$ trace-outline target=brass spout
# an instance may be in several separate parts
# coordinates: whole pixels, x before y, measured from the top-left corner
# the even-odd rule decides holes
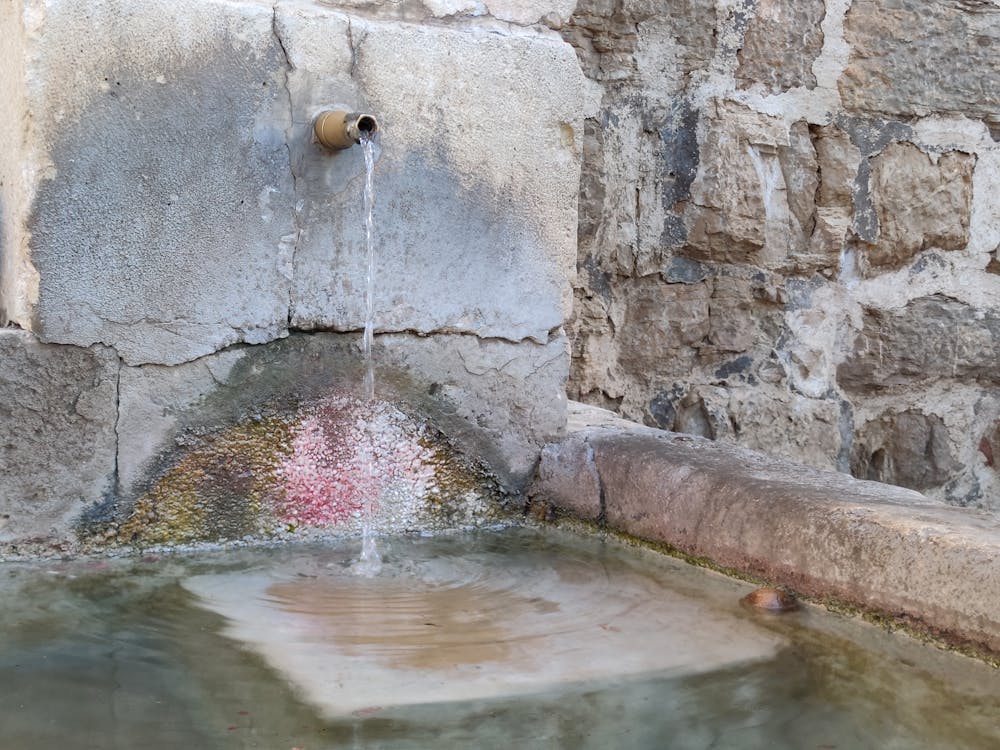
[[[317,141],[326,148],[340,150],[361,142],[363,138],[372,138],[379,129],[378,122],[373,115],[365,113],[351,113],[340,111],[327,110],[320,113],[314,121],[314,131]]]

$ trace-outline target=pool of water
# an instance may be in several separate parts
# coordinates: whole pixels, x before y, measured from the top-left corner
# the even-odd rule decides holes
[[[359,542],[189,553],[115,560],[0,565],[0,749],[46,748],[268,748],[280,750],[335,748],[846,748],[995,748],[1000,746],[1000,672],[986,665],[813,608],[779,617],[745,611],[737,602],[751,587],[661,556],[599,539],[522,529],[382,540],[385,563],[379,576],[369,579],[351,573]]]

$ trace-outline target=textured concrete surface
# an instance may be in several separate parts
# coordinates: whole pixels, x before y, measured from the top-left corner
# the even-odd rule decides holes
[[[83,348],[40,344],[32,335],[18,330],[0,329],[0,546],[18,545],[43,548],[49,543],[58,546],[72,537],[73,526],[88,502],[113,492],[115,471],[118,358],[104,347]]]
[[[568,349],[562,327],[571,311],[585,82],[573,51],[555,31],[573,13],[573,2],[342,2],[206,0],[178,5],[161,0],[17,1],[0,10],[5,31],[0,48],[10,62],[0,77],[5,107],[0,133],[0,325],[14,324],[45,342],[84,347],[101,344],[124,361],[119,407],[101,428],[121,435],[109,486],[82,492],[87,524],[117,515],[181,463],[202,477],[207,462],[232,453],[207,448],[185,463],[178,442],[236,429],[256,413],[361,381],[355,338],[364,324],[365,261],[361,197],[364,166],[360,148],[330,154],[311,141],[311,122],[324,107],[372,111],[383,125],[376,156],[376,323],[381,387],[407,410],[419,411],[491,468],[509,490],[517,491],[529,477],[540,446],[563,428]],[[58,400],[36,404],[44,425],[46,409],[62,409]],[[295,335],[302,330],[322,332],[313,340]],[[28,362],[18,378],[36,377]],[[320,353],[307,340],[331,345]]]
[[[472,336],[417,337],[394,335],[377,337],[375,345],[377,395],[430,422],[491,467],[510,489],[520,489],[530,478],[540,445],[558,435],[565,421],[565,340],[557,340],[548,345],[515,345],[500,341],[484,342]],[[322,334],[296,334],[266,346],[233,349],[179,366],[126,367],[122,369],[119,462],[122,497],[133,497],[157,465],[185,450],[185,434],[203,434],[227,427],[242,418],[287,407],[334,392],[360,393],[362,371],[356,335]]]
[[[445,13],[446,23],[401,23],[388,4],[320,4],[289,0],[274,6],[239,0],[205,0],[189,4],[62,1],[5,8],[13,35],[3,41],[14,65],[2,80],[12,105],[3,123],[4,304],[6,316],[50,342],[112,345],[130,365],[182,363],[238,342],[260,343],[279,338],[291,327],[354,330],[362,327],[365,265],[361,194],[364,168],[359,148],[332,155],[311,142],[310,122],[325,107],[371,110],[384,125],[377,165],[378,328],[385,331],[457,332],[544,343],[570,314],[585,83],[572,49],[551,31],[524,28],[544,17],[557,26],[573,9],[562,1],[544,5],[504,2]],[[402,16],[418,22],[434,14],[419,3],[409,3]]]
[[[272,10],[265,5],[207,0],[182,4],[152,0],[131,3],[65,1],[30,5],[23,18],[31,27],[21,54],[27,62],[26,120],[34,197],[15,238],[27,244],[39,282],[39,295],[30,317],[16,320],[48,341],[84,345],[99,342],[115,347],[130,364],[150,362],[172,364],[200,356],[237,341],[260,342],[281,335],[287,325],[293,194],[285,139],[288,111],[284,82],[284,56],[272,30]]]
[[[544,502],[641,539],[666,544],[683,553],[744,574],[760,577],[819,600],[837,602],[880,614],[949,640],[1000,654],[1000,575],[995,564],[1000,554],[1000,523],[990,514],[947,506],[908,490],[818,470],[698,438],[639,427],[589,426],[586,410],[573,420],[575,430],[562,442],[546,448],[532,495],[535,502]]]
[[[576,199],[579,179],[583,79],[571,49],[557,39],[480,30],[425,27],[352,20],[348,35],[345,20],[297,9],[279,13],[280,31],[295,67],[291,80],[321,80],[330,75],[330,81],[292,98],[296,121],[308,121],[321,88],[353,73],[355,87],[365,95],[350,104],[375,112],[384,128],[375,174],[377,250],[376,316],[378,331],[464,332],[516,341],[526,338],[541,342],[569,316],[575,254]],[[320,155],[315,147],[296,162],[303,232],[295,258],[292,322],[296,327],[350,330],[363,327],[365,258],[361,201],[363,165],[360,154]],[[329,67],[325,58],[309,55],[320,28],[324,38],[344,47]],[[463,60],[443,73],[440,67],[449,59]]]

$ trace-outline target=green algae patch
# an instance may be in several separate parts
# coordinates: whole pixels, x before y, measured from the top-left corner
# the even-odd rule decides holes
[[[420,437],[420,443],[427,452],[427,465],[433,471],[434,483],[428,490],[425,501],[426,512],[440,523],[465,524],[478,516],[481,520],[492,521],[500,520],[510,514],[504,506],[505,494],[499,482],[487,469],[463,454],[441,433],[428,431]]]
[[[131,513],[118,530],[115,541],[134,544],[163,544],[238,538],[268,531],[267,513],[273,500],[277,468],[291,452],[291,424],[277,416],[240,423],[220,433],[195,439],[194,444],[137,500]]]

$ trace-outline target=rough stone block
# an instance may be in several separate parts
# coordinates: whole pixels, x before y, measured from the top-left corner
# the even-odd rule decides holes
[[[574,46],[587,77],[600,84],[601,102],[595,102],[586,122],[580,202],[579,257],[593,256],[592,265],[624,275],[652,273],[661,266],[665,248],[682,246],[685,236],[682,214],[698,164],[697,112],[684,94],[693,74],[711,62],[716,39],[710,22],[716,13],[714,0],[684,0],[673,3],[669,14],[653,2],[627,2],[615,5],[602,0],[582,0],[562,34]]]
[[[622,290],[625,307],[624,321],[620,329],[618,363],[628,371],[638,374],[661,373],[671,366],[680,349],[700,343],[710,333],[709,302],[712,288],[708,281],[695,284],[664,284],[657,275],[633,280]]]
[[[896,485],[922,491],[940,487],[949,481],[961,467],[952,455],[947,427],[939,417],[912,411],[889,411],[858,429],[854,440],[851,471],[854,476]]]
[[[691,201],[684,217],[689,239],[685,254],[697,259],[728,263],[749,263],[776,268],[795,261],[795,256],[808,255],[808,240],[813,229],[815,208],[809,197],[815,194],[818,184],[816,157],[805,123],[796,123],[789,129],[777,119],[760,114],[734,103],[718,102],[706,111],[709,122],[697,176],[691,188]]]
[[[25,185],[3,184],[4,244],[15,255],[4,267],[19,278],[5,280],[5,294],[14,296],[11,318],[47,341],[86,346],[98,341],[116,348],[129,363],[177,363],[239,341],[258,342],[282,335],[287,322],[290,244],[285,238],[294,233],[292,183],[284,134],[289,124],[283,53],[273,32],[271,7],[250,2],[139,0],[135,2],[60,0],[48,3],[15,3],[22,11],[5,24],[23,44],[11,57],[18,62],[3,76],[22,76],[22,105],[5,114],[6,126],[21,135]]]
[[[837,369],[837,382],[848,391],[862,393],[915,384],[925,384],[935,379],[978,380],[991,383],[998,382],[997,362],[1000,358],[1000,313],[990,309],[979,311],[957,300],[937,295],[913,300],[900,311],[886,311],[870,308],[865,310],[862,329],[855,340],[853,352]]]
[[[820,177],[818,187],[813,198],[816,204],[815,227],[810,242],[810,249],[815,256],[838,260],[838,271],[841,271],[840,255],[852,231],[854,220],[855,193],[859,190],[857,183],[862,161],[861,151],[852,141],[849,133],[835,125],[810,127]]]
[[[834,401],[809,398],[780,389],[753,388],[733,389],[729,399],[729,415],[741,445],[752,450],[763,451],[818,468],[836,470],[842,447],[842,437],[839,424],[841,415],[840,404]]]
[[[941,113],[985,119],[993,123],[1000,123],[1000,7],[988,0],[943,0],[935,3],[922,0],[854,0],[845,19],[845,40],[851,48],[850,62],[838,83],[846,108],[906,118]]]
[[[752,297],[750,283],[747,279],[731,276],[725,276],[714,279],[712,294],[709,304],[709,320],[710,324],[709,341],[713,347],[726,352],[745,352],[753,346],[755,329],[751,308]]]
[[[826,3],[822,0],[762,0],[757,4],[756,12],[747,29],[739,57],[740,64],[735,76],[742,87],[748,87],[759,82],[771,93],[779,93],[799,86],[814,88],[817,82],[811,68],[822,49],[824,38],[821,25],[826,13]]]
[[[972,202],[972,177],[976,160],[973,155],[954,151],[935,156],[923,152],[916,146],[906,143],[893,143],[872,161],[872,199],[879,224],[879,235],[874,247],[865,252],[868,262],[875,266],[899,267],[924,249],[959,250],[968,245]]]
[[[116,423],[119,359],[109,350],[101,347],[85,348],[41,344],[28,332],[5,328],[0,331],[0,511],[0,544],[13,546],[65,541],[87,502],[113,492],[116,463]]]
[[[815,198],[818,206],[848,208],[853,206],[855,185],[861,160],[861,151],[852,141],[849,133],[834,125],[813,128],[813,142],[816,152],[821,178]]]

